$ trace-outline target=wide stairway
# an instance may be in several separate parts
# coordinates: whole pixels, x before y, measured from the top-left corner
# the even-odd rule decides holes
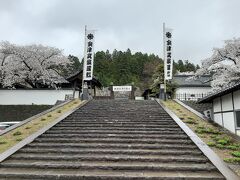
[[[163,179],[224,179],[213,164],[207,159],[197,147],[166,112],[160,107],[156,101],[105,100],[92,100],[86,105],[76,111],[52,128],[23,148],[18,151],[0,165],[0,179],[63,179],[65,180],[76,179]]]

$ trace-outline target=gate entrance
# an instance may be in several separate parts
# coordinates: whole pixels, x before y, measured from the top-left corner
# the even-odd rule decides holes
[[[135,98],[134,93],[134,87],[132,86],[112,86],[111,89],[111,97],[114,99],[133,99]]]

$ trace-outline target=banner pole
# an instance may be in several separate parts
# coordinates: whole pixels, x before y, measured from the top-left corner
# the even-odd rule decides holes
[[[86,56],[85,58],[86,46],[86,37],[87,25],[85,25],[84,41],[84,52],[83,65],[82,72],[83,70],[82,79],[82,95],[81,100],[83,100],[85,95],[83,94],[84,92],[84,84],[85,86],[84,81],[84,72],[85,74],[84,69],[86,59],[85,61]]]
[[[166,69],[166,61],[165,56],[166,56],[165,52],[166,48],[165,41],[165,23],[163,23],[163,54],[164,68],[164,101],[166,101],[166,91],[167,93],[166,88],[167,88],[166,85],[166,76],[165,78],[166,71],[165,73]]]

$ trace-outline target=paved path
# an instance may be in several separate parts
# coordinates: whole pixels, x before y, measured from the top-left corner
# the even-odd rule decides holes
[[[18,151],[0,165],[0,179],[81,179],[173,179],[177,178],[194,179],[224,179],[222,175],[217,170],[168,114],[154,101],[102,100],[94,100],[76,111],[28,145]]]

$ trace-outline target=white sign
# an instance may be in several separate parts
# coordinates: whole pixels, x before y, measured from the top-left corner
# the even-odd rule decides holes
[[[93,71],[94,55],[94,43],[95,35],[93,30],[86,30],[85,39],[85,49],[84,56],[83,73],[83,80],[92,80],[93,75]]]
[[[113,86],[113,91],[132,91],[132,86]]]
[[[172,29],[166,28],[164,31],[164,57],[165,55],[164,60],[164,72],[165,80],[171,80],[172,78],[173,61],[172,58]]]

